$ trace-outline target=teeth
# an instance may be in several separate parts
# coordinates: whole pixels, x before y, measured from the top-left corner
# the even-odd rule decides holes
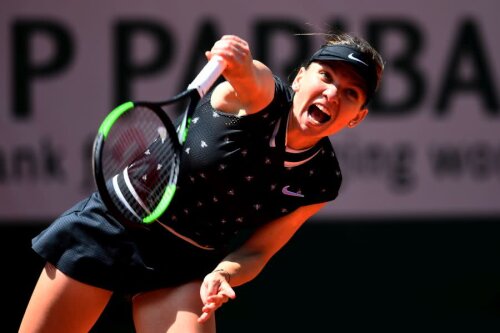
[[[321,123],[319,122],[310,115],[308,115],[308,118],[311,123],[315,125],[320,125]]]
[[[309,108],[308,118],[311,124],[316,125],[321,125],[325,123],[332,118],[331,117],[331,116],[327,109],[323,106],[319,104],[312,104]]]
[[[329,112],[321,105],[319,105],[315,104],[316,107],[322,112],[329,116],[330,116]]]

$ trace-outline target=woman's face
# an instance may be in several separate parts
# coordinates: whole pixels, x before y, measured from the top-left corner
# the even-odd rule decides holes
[[[314,145],[321,138],[334,134],[347,126],[354,127],[363,120],[369,110],[363,107],[365,101],[364,82],[357,72],[347,63],[340,61],[332,61],[330,62],[313,62],[306,68],[302,67],[293,82],[292,87],[295,92],[292,109],[292,117],[289,126],[289,136],[295,144],[295,148],[299,149]]]

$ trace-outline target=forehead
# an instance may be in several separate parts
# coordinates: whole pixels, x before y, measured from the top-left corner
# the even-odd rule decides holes
[[[336,76],[340,76],[344,80],[365,90],[366,90],[367,86],[366,81],[356,68],[356,67],[349,63],[344,61],[321,61],[319,62],[314,62],[310,65],[316,64],[315,65],[321,68],[328,69],[333,72]]]

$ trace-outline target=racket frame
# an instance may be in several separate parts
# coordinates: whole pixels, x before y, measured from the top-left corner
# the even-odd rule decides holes
[[[99,127],[98,132],[94,141],[92,162],[92,168],[96,185],[99,192],[104,203],[109,210],[117,216],[123,216],[113,200],[108,190],[104,173],[102,169],[102,154],[106,140],[112,127],[120,117],[137,107],[143,106],[147,107],[155,113],[166,128],[168,134],[172,139],[174,145],[174,149],[178,154],[177,158],[179,158],[183,143],[185,142],[191,122],[191,118],[199,101],[205,95],[222,73],[226,66],[225,60],[218,56],[214,56],[203,68],[191,83],[186,90],[168,100],[160,102],[140,102],[128,101],[118,106],[109,113]],[[165,189],[162,197],[156,207],[143,218],[140,222],[144,224],[148,224],[157,220],[167,209],[175,194],[177,177],[179,169],[179,161],[177,161],[174,172],[173,179]],[[181,124],[177,131],[171,120],[162,107],[179,102],[184,99],[190,99]],[[132,212],[134,216],[137,213]]]

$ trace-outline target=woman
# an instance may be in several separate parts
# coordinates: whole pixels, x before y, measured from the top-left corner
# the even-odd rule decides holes
[[[226,80],[215,87],[201,102],[193,117],[200,119],[191,125],[182,159],[177,191],[165,217],[150,225],[140,226],[117,220],[106,210],[96,192],[65,213],[33,240],[33,249],[47,261],[29,303],[19,332],[89,332],[115,291],[132,294],[133,318],[137,332],[215,332],[214,311],[236,295],[233,288],[248,282],[257,276],[274,254],[284,246],[305,221],[315,214],[328,202],[336,198],[341,182],[340,168],[328,137],[345,128],[353,128],[365,118],[368,112],[367,104],[379,85],[383,70],[382,58],[370,45],[361,39],[344,34],[330,36],[328,40],[297,73],[290,87],[272,74],[265,65],[253,59],[248,44],[238,36],[223,36],[206,55],[208,59],[216,55],[223,57],[228,63],[223,75]]]

